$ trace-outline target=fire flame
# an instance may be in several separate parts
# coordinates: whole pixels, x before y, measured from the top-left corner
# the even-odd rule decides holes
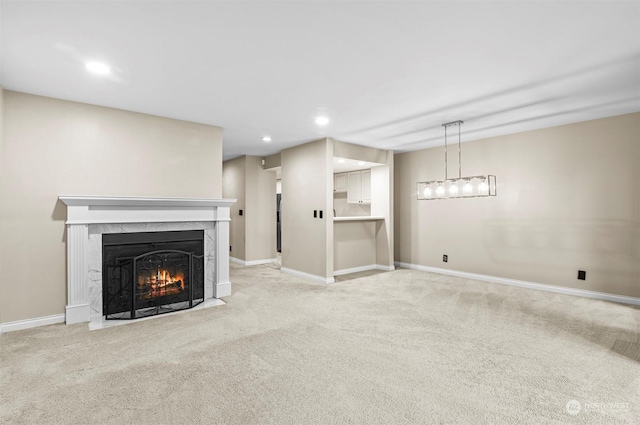
[[[140,273],[138,276],[138,293],[144,298],[153,298],[168,295],[177,294],[185,290],[185,281],[184,274],[179,271],[174,275],[172,276],[168,270],[159,268],[154,272]]]

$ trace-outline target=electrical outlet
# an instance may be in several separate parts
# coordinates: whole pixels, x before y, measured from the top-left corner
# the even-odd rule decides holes
[[[320,210],[319,213],[319,218],[322,219],[323,217],[323,210]]]
[[[243,216],[243,210],[239,210],[239,216]]]
[[[232,251],[232,247],[230,244],[230,248],[229,251],[231,252]]]
[[[317,218],[317,210],[314,210],[313,217],[316,218]]]
[[[443,262],[448,262],[448,255],[443,255]]]
[[[586,271],[580,270],[578,272],[578,279],[581,280],[586,280]]]

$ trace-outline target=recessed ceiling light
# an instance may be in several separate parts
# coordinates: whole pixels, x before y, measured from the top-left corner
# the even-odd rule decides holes
[[[272,141],[272,138],[269,136],[263,136],[262,139],[262,141],[268,143]]]
[[[323,126],[328,124],[329,122],[329,121],[328,117],[324,116],[318,116],[315,121],[317,125]]]
[[[110,68],[106,65],[102,63],[98,62],[89,62],[85,64],[85,65],[88,70],[94,73],[101,75],[105,75],[110,73]]]
[[[365,162],[361,161],[360,162],[359,160],[358,165],[361,165],[359,166],[365,165]]]
[[[340,158],[339,160],[338,158],[338,163],[344,163],[347,161],[344,159]]]

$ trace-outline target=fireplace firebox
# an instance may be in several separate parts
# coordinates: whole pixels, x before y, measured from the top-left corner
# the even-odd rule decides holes
[[[136,319],[191,308],[204,301],[204,231],[200,230],[185,231],[150,232],[102,234],[103,284],[103,313],[106,320]]]

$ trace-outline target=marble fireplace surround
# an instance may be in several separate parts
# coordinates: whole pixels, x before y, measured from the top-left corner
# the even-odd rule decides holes
[[[60,200],[67,205],[66,237],[67,251],[67,291],[66,324],[89,322],[90,328],[98,328],[104,321],[102,309],[102,233],[122,233],[183,230],[204,230],[205,278],[205,304],[208,300],[230,296],[232,284],[229,280],[229,236],[230,206],[237,200],[231,199],[144,198],[136,197],[59,196]]]

